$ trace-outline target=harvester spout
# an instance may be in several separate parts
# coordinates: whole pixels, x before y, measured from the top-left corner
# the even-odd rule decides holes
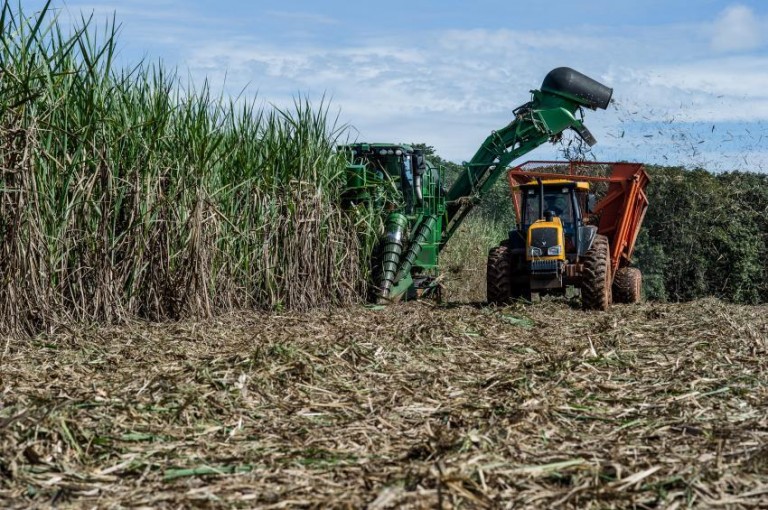
[[[541,86],[541,103],[558,103],[564,100],[580,107],[585,107],[594,110],[599,109],[606,109],[611,100],[613,89],[604,85],[589,77],[568,67],[561,67],[553,70],[548,73]],[[586,143],[590,146],[596,145],[597,141],[586,126],[580,121],[574,119],[570,126],[580,137]]]
[[[599,108],[606,109],[612,97],[613,89],[604,85],[585,75],[568,67],[560,67],[549,72],[543,81],[541,91],[557,95],[576,102],[585,107],[595,110]]]

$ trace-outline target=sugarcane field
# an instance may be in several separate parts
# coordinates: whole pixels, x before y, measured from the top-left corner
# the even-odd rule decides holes
[[[634,3],[626,25],[608,29],[618,18],[589,1],[583,8],[594,16],[565,38],[555,31],[577,7],[555,0],[551,10],[490,0],[479,3],[506,15],[525,11],[531,29],[509,28],[454,5],[390,5],[409,15],[399,21],[341,0],[320,6],[234,0],[223,9],[197,1],[80,2],[0,2],[0,508],[527,509],[768,509],[768,167],[762,66],[747,63],[765,58],[765,5],[716,1],[696,13],[677,0],[658,11]]]

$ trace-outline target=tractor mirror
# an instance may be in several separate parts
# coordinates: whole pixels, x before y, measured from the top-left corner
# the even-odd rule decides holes
[[[591,193],[589,193],[587,199],[587,213],[593,213],[596,207],[597,202],[597,198],[595,194]]]

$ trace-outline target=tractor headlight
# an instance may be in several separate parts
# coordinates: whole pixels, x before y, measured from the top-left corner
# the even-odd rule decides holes
[[[529,252],[530,256],[533,257],[539,257],[543,254],[541,249],[537,247],[530,247]]]
[[[559,246],[553,246],[548,248],[547,253],[548,256],[557,256],[561,255],[562,251],[562,250],[561,246],[557,245]]]

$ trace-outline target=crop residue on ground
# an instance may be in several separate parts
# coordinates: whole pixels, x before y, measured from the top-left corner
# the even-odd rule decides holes
[[[635,506],[758,508],[768,506],[768,327],[766,307],[739,307],[706,300],[682,305],[615,306],[608,313],[585,313],[559,302],[494,309],[460,305],[439,307],[426,303],[298,314],[242,314],[207,322],[76,330],[0,345],[0,502],[4,508],[35,505],[263,507],[474,508],[508,507],[625,508]]]

